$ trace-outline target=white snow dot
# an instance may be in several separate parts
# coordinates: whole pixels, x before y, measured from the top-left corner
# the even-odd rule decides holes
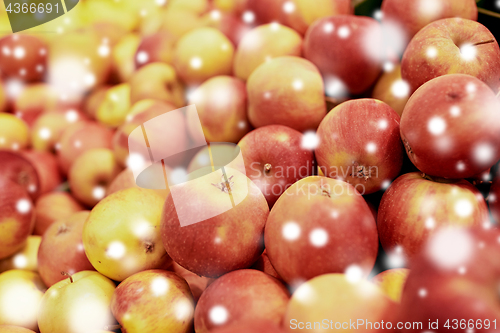
[[[494,156],[494,149],[490,144],[484,143],[483,144],[479,144],[474,150],[474,159],[476,163],[483,164],[488,164],[492,162],[493,162]]]
[[[110,53],[110,47],[107,45],[100,45],[98,49],[98,54],[102,57],[107,57]]]
[[[97,200],[102,200],[100,199],[104,198],[106,190],[105,189],[103,186],[95,186],[92,191],[92,197]]]
[[[292,13],[294,12],[296,8],[295,4],[291,1],[286,1],[283,5],[283,11],[286,13]]]
[[[401,79],[396,81],[391,85],[391,93],[397,98],[404,98],[409,96],[410,90],[410,85],[404,80]]]
[[[425,288],[421,288],[420,290],[419,288],[418,294],[421,298],[425,298],[426,297],[428,293],[426,289]]]
[[[446,124],[445,120],[439,117],[432,117],[428,123],[428,131],[434,135],[439,135],[443,133],[446,129]]]
[[[26,53],[25,49],[22,47],[19,46],[14,48],[14,57],[18,59],[23,59]]]
[[[28,213],[31,209],[31,205],[32,206],[30,201],[26,199],[19,199],[16,204],[16,208],[19,213],[24,214]]]
[[[49,128],[43,127],[39,130],[39,135],[42,139],[46,140],[50,138],[51,136],[51,132]]]
[[[165,296],[169,288],[169,284],[167,279],[163,277],[156,277],[151,283],[151,289],[153,293],[153,295],[158,296]]]
[[[315,228],[317,229],[312,230],[309,236],[309,239],[312,245],[316,247],[322,247],[327,244],[328,240],[328,235],[326,231],[324,229],[320,228]]]
[[[334,31],[334,27],[333,23],[329,22],[327,22],[323,25],[323,29],[325,33],[330,33]]]
[[[460,107],[456,106],[452,106],[450,109],[450,114],[455,117],[459,116],[461,112],[461,111]]]
[[[245,23],[253,23],[255,20],[255,14],[253,12],[249,11],[245,11],[242,15],[242,18]]]
[[[454,209],[457,215],[461,217],[467,217],[471,215],[473,211],[473,207],[470,201],[466,199],[461,199],[456,202],[454,206]]]
[[[371,142],[369,142],[366,146],[366,151],[369,153],[375,153],[377,149],[377,147],[375,143]]]
[[[383,66],[384,71],[387,72],[392,72],[394,70],[395,66],[392,61],[386,61]]]
[[[203,63],[202,59],[198,57],[192,57],[190,61],[190,66],[194,69],[200,69],[202,67]]]
[[[383,119],[379,120],[378,124],[378,128],[382,130],[383,130],[387,129],[388,125],[388,121],[386,119]]]
[[[455,269],[464,264],[469,260],[473,252],[474,243],[471,237],[466,230],[458,228],[447,228],[438,230],[428,241],[426,251],[428,256],[434,263],[438,267],[445,269]]]
[[[27,267],[28,261],[27,257],[25,255],[21,254],[18,254],[14,256],[13,261],[14,267],[17,269],[23,269]]]
[[[65,113],[65,117],[68,122],[76,122],[74,121],[78,120],[78,113],[74,110],[69,110]]]
[[[427,57],[431,58],[435,58],[437,56],[438,52],[436,48],[434,47],[430,47],[428,48],[426,53]]]
[[[293,241],[299,238],[301,232],[301,228],[300,227],[297,223],[293,222],[288,222],[283,226],[282,230],[282,234],[285,239],[291,241]]]
[[[348,26],[341,26],[338,30],[338,36],[343,39],[348,38],[351,32]]]
[[[214,20],[216,21],[221,19],[221,12],[218,10],[212,10],[210,13],[210,17]]]
[[[363,270],[357,265],[352,265],[348,267],[347,268],[344,273],[346,278],[348,282],[353,283],[359,282],[363,277]]]
[[[465,44],[460,47],[460,52],[461,56],[464,60],[469,61],[475,59],[477,51],[476,47],[474,45],[470,44]]]
[[[319,136],[313,131],[308,131],[303,134],[303,136],[301,142],[301,148],[307,150],[313,150],[317,148],[320,142]]]
[[[425,223],[425,227],[428,229],[433,229],[435,227],[436,223],[434,219],[435,218],[430,217],[426,219]]]
[[[300,79],[295,79],[292,83],[293,89],[298,91],[303,89],[304,85],[303,81]]]
[[[169,179],[171,182],[172,180],[172,184],[178,184],[186,182],[188,179],[188,174],[185,168],[176,168],[175,169],[174,168],[170,174]]]
[[[141,52],[138,52],[136,57],[137,61],[139,64],[143,64],[147,62],[149,59],[149,55],[148,53],[144,51],[139,51]]]
[[[223,306],[218,305],[210,309],[209,313],[209,317],[213,324],[219,325],[224,324],[227,320],[229,316],[227,309]]]
[[[124,256],[126,252],[126,248],[122,242],[118,241],[115,241],[111,242],[106,250],[106,254],[109,258],[116,259],[120,259]]]

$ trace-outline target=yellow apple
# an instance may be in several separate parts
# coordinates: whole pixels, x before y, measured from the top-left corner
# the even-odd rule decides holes
[[[197,85],[214,76],[221,75],[230,75],[232,71],[232,66],[234,51],[234,47],[229,39],[216,28],[199,28],[188,33],[181,37],[177,43],[174,52],[174,66],[180,78],[189,85]]]
[[[0,149],[18,150],[26,148],[29,142],[29,130],[27,124],[22,120],[11,114],[5,113],[0,113]]]
[[[111,56],[112,58],[112,65],[113,71],[120,81],[127,81],[131,77],[135,70],[135,57],[137,49],[141,41],[140,35],[134,33],[130,33],[123,37],[113,48]]]
[[[39,310],[40,302],[44,294],[46,287],[43,283],[38,273],[24,270],[11,270],[0,274],[0,325],[11,325],[24,327],[33,330],[37,330],[37,314]]]
[[[17,326],[5,325],[0,325],[0,333],[35,333],[34,331],[21,327]]]
[[[70,188],[76,199],[89,206],[93,206],[102,199],[105,195],[107,187],[119,173],[121,169],[116,161],[112,150],[103,148],[97,148],[88,150],[78,157],[72,165],[68,176]]]
[[[167,332],[186,333],[190,332],[194,311],[193,297],[186,281],[173,272],[161,270],[147,270],[133,275],[123,281],[116,289],[111,302],[111,310],[125,332],[130,333],[162,333]]]
[[[389,297],[396,302],[400,303],[403,290],[408,276],[411,270],[404,268],[397,268],[395,269],[391,269],[384,271],[373,277],[372,282],[380,287],[383,292]]]
[[[275,23],[258,26],[244,35],[238,46],[234,60],[233,68],[235,76],[244,80],[247,80],[254,70],[263,63],[273,58],[281,56],[301,56],[302,52],[302,37],[291,28]]]
[[[118,127],[124,122],[131,105],[130,100],[130,95],[131,89],[129,83],[123,83],[110,88],[106,91],[105,95],[98,108],[95,116],[100,123],[110,127]]]
[[[10,270],[15,269],[19,269],[37,272],[38,268],[38,263],[37,256],[42,237],[37,235],[32,235],[28,237],[28,238],[25,246],[19,251],[10,257],[0,260],[0,273]]]
[[[202,27],[203,23],[199,15],[193,12],[188,10],[172,8],[173,9],[168,8],[164,11],[163,16],[162,24],[160,28],[161,31],[166,31],[172,35],[175,39],[179,39],[181,37],[185,34],[197,28]]]
[[[94,271],[81,271],[55,284],[49,288],[43,297],[40,304],[40,310],[38,316],[38,324],[41,333],[87,333],[93,330],[104,329],[115,322],[110,310],[110,302],[115,289],[115,284],[110,280],[99,273]]]
[[[390,106],[401,116],[404,108],[410,96],[410,85],[401,78],[401,65],[398,64],[389,71],[384,72],[378,80],[373,90],[372,95],[373,98],[380,100],[386,103]]]
[[[92,209],[91,213],[84,226],[83,239],[84,248],[89,260],[97,271],[114,280],[121,281],[138,272],[148,269],[158,268],[171,262],[163,246],[160,233],[160,223],[164,199],[152,191],[134,187],[113,193],[102,200]]]

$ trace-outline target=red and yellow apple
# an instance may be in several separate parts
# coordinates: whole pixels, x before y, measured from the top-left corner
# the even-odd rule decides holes
[[[373,277],[372,282],[376,285],[380,287],[383,292],[391,299],[396,302],[401,302],[401,298],[406,281],[407,278],[410,272],[410,270],[406,268],[394,268],[382,272]]]
[[[42,236],[49,227],[52,224],[56,221],[66,219],[75,213],[84,209],[84,208],[70,193],[59,191],[55,191],[41,196],[36,202],[35,209],[35,221],[34,234]]]
[[[37,235],[30,235],[27,239],[26,244],[23,248],[11,256],[7,258],[0,260],[0,273],[10,270],[17,269],[26,270],[36,272],[38,272],[38,261],[37,256],[42,237]]]

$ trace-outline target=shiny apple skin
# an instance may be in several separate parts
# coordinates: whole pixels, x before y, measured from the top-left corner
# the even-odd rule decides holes
[[[426,83],[413,94],[405,107],[400,126],[402,139],[409,158],[418,169],[426,174],[439,177],[460,179],[472,177],[486,170],[495,164],[500,158],[500,102],[488,86],[477,78],[462,74],[452,74],[436,78]]]
[[[400,248],[405,256],[411,258],[421,251],[424,242],[436,228],[447,225],[462,226],[482,225],[488,221],[488,211],[486,203],[478,190],[465,180],[449,181],[443,179],[436,181],[424,178],[421,173],[413,172],[401,176],[393,182],[382,198],[379,208],[377,222],[380,240],[385,251],[389,253],[396,251]]]
[[[399,117],[395,111],[385,103],[374,99],[358,99],[345,102],[330,111],[320,124],[317,133],[320,143],[315,153],[319,166],[324,174],[328,177],[346,181],[354,186],[362,194],[370,194],[383,188],[386,183],[397,177],[402,167],[404,152],[399,133]]]
[[[342,273],[352,266],[358,266],[366,277],[373,267],[378,251],[378,238],[375,221],[370,209],[363,198],[350,184],[337,180],[324,177],[312,176],[299,181],[287,189],[273,207],[266,224],[265,237],[266,251],[273,266],[277,272],[288,284],[295,285],[319,275],[330,273]]]

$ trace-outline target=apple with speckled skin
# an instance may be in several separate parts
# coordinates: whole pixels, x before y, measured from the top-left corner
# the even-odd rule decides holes
[[[383,0],[381,8],[383,15],[383,22],[397,26],[404,34],[409,42],[414,35],[427,25],[434,21],[445,18],[460,17],[472,20],[477,20],[478,12],[475,0],[465,0],[461,1],[449,0],[423,0],[411,1]]]
[[[232,142],[237,143],[250,129],[247,117],[247,95],[245,83],[237,78],[226,76],[216,76],[202,83],[189,97],[189,104],[195,104],[197,113],[190,113],[187,118],[188,128],[192,136],[196,136],[199,130],[198,119],[201,123],[206,141],[211,142]]]
[[[382,69],[381,62],[383,54],[382,45],[382,28],[374,18],[349,15],[338,15],[318,20],[309,27],[304,39],[304,57],[315,64],[324,77],[327,95],[361,94],[374,84]]]
[[[21,186],[29,194],[32,199],[37,199],[39,196],[41,188],[40,186],[41,182],[39,173],[32,162],[25,156],[21,153],[3,150],[0,150],[0,160],[4,163],[0,163],[0,174],[3,178],[8,179]]]
[[[385,103],[374,99],[357,99],[342,103],[329,112],[320,125],[317,132],[319,144],[315,152],[319,167],[326,176],[345,181],[351,184],[363,195],[373,193],[381,189],[399,174],[403,163],[404,150],[400,140],[399,117],[395,111]]]
[[[249,267],[256,261],[263,251],[263,232],[269,210],[265,197],[254,183],[242,173],[229,167],[225,167],[226,181],[220,168],[213,172],[210,166],[196,171],[208,173],[184,183],[178,184],[170,187],[171,192],[165,202],[162,215],[161,232],[164,247],[171,258],[176,262],[193,273],[208,277],[218,277],[230,271]],[[200,216],[205,219],[200,221]]]
[[[244,269],[231,272],[221,277],[211,284],[205,291],[200,298],[196,307],[194,323],[196,332],[201,333],[211,332],[214,328],[220,328],[245,321],[252,320],[268,320],[277,325],[281,323],[289,298],[289,293],[283,284],[276,279],[262,272],[255,270]]]
[[[34,219],[33,202],[25,189],[20,185],[4,177],[0,177],[0,201],[1,205],[0,214],[0,227],[3,231],[0,235],[0,259],[6,258],[23,248],[28,237],[32,232],[34,225]]]
[[[146,270],[133,275],[121,282],[114,292],[111,302],[111,311],[120,324],[122,329],[128,333],[150,333],[173,332],[186,333],[190,332],[194,313],[194,302],[188,285],[184,279],[172,272],[161,270]]]
[[[367,276],[374,265],[378,250],[378,239],[376,223],[370,209],[361,195],[357,192],[353,186],[345,182],[325,177],[311,176],[298,181],[286,190],[274,205],[266,224],[265,235],[266,251],[273,266],[277,272],[288,284],[295,286],[316,276],[329,273],[342,273],[351,267],[358,267],[361,275]]]
[[[258,127],[277,124],[287,126],[299,131],[316,129],[326,113],[323,81],[319,72],[315,65],[306,59],[292,56],[283,56],[271,60],[262,64],[254,70],[247,82],[247,87],[249,104],[248,117],[253,126]],[[269,80],[269,77],[276,77],[276,80]]]
[[[314,158],[312,150],[302,148],[303,134],[291,128],[281,125],[269,125],[257,129],[247,134],[238,144],[242,152],[247,176],[260,188],[269,204],[271,208],[285,190],[299,179],[312,175],[313,170]]]
[[[464,227],[475,225],[482,225],[489,222],[488,209],[483,197],[475,187],[465,180],[449,180],[430,177],[417,172],[413,172],[401,176],[395,180],[384,194],[381,201],[378,212],[377,223],[381,244],[387,253],[401,252],[405,256],[411,258],[421,251],[424,242],[435,229],[441,226],[451,225]]]
[[[451,74],[438,77],[422,85],[410,98],[404,110],[400,125],[401,135],[407,154],[414,165],[423,173],[439,177],[461,179],[475,176],[492,167],[500,158],[500,101],[495,97],[495,93],[484,83],[473,76],[461,74]]]
[[[411,41],[406,49],[402,59],[402,78],[409,83],[412,91],[414,91],[426,82],[441,75],[457,73],[472,75],[485,83],[497,93],[500,87],[500,48],[492,33],[483,25],[475,21],[459,18],[449,18],[436,21],[428,25],[417,33]]]
[[[38,270],[41,277],[45,284],[49,287],[58,282],[67,278],[67,276],[62,275],[61,272],[65,272],[71,275],[81,271],[88,270],[86,271],[94,270],[85,253],[82,241],[82,233],[84,224],[89,215],[90,211],[82,211],[74,214],[70,217],[66,219],[60,220],[50,226],[43,236],[38,253]]]

